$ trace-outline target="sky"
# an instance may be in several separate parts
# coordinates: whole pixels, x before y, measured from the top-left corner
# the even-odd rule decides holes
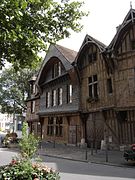
[[[134,10],[135,8],[135,0],[134,1],[128,0],[82,0],[86,3],[85,4],[83,8],[84,10],[89,11],[89,16],[84,18],[81,22],[84,26],[83,30],[79,33],[72,33],[70,38],[65,39],[58,42],[58,44],[59,44],[68,48],[78,51],[84,39],[86,34],[87,34],[98,40],[106,45],[109,45],[114,36],[116,32],[116,27],[120,25],[123,21],[125,17],[130,9],[131,5]]]

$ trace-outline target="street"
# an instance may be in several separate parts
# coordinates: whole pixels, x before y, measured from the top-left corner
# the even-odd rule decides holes
[[[62,159],[47,157],[42,157],[43,161],[45,161],[49,167],[52,167],[58,170],[59,170],[60,174],[62,180],[70,180],[68,179],[77,180],[100,180],[130,180],[135,179],[135,169],[133,168],[118,167],[114,166],[110,166],[99,164],[90,163],[74,161]]]
[[[0,148],[0,166],[8,164],[12,159],[12,157],[14,157],[18,154],[16,152],[8,151],[8,149],[4,148]]]
[[[130,168],[123,167],[111,166],[101,164],[89,163],[77,161],[67,160],[59,158],[55,158],[44,156],[42,156],[43,164],[44,162],[47,166],[57,170],[60,172],[61,180],[70,180],[68,179],[77,180],[102,180],[131,180],[135,179],[135,169],[134,167]],[[10,151],[6,149],[1,148],[0,151],[0,165],[8,164],[12,158],[13,157],[18,154],[16,152]]]

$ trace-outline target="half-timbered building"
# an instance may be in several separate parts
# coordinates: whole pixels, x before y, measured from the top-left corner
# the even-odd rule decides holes
[[[116,144],[123,145],[127,145],[133,143],[135,143],[135,10],[131,8],[125,18],[121,25],[118,25],[116,34],[110,44],[103,53],[104,58],[108,65],[108,72],[113,78],[114,96],[113,94],[114,103],[114,107],[107,111],[105,108],[103,112],[106,124],[106,131],[108,135],[112,137],[112,141]]]
[[[101,140],[105,139],[104,138],[104,122],[101,109],[105,106],[107,107],[111,107],[113,103],[112,100],[112,95],[113,91],[111,82],[111,78],[112,77],[107,74],[105,62],[103,58],[102,53],[105,49],[106,46],[102,43],[88,35],[87,34],[79,51],[75,61],[77,68],[79,76],[80,84],[80,94],[81,112],[81,116],[82,116],[85,128],[85,140],[90,148],[90,146],[95,146],[97,145],[100,146]],[[106,81],[108,78],[109,84],[108,89],[106,89]]]
[[[110,148],[118,148],[122,145],[125,145],[135,143],[135,11],[131,8],[122,23],[117,29],[116,34],[108,47],[96,39],[88,35],[87,34],[77,54],[76,52],[58,45],[51,45],[47,53],[36,80],[36,84],[38,88],[39,94],[28,100],[28,108],[27,112],[31,114],[27,116],[27,121],[29,122],[31,129],[35,127],[36,130],[40,129],[40,135],[43,140],[55,141],[68,144],[76,144],[80,143],[82,139],[88,144],[88,147],[96,146],[100,147],[102,140],[107,143],[108,143]],[[36,113],[32,115],[32,114],[32,104],[35,99],[37,103],[37,108]]]
[[[39,92],[37,88],[35,83],[37,78],[37,77],[35,74],[29,81],[30,89],[29,98],[28,96],[27,102],[27,106],[26,121],[28,122],[29,128],[30,133],[34,133],[35,136],[37,136],[41,137],[41,124],[40,119],[38,114],[39,110],[39,106],[40,98]]]
[[[109,144],[110,148],[118,148],[122,145],[127,145],[135,142],[135,79],[135,24],[135,10],[130,9],[123,22],[117,29],[116,35],[114,37],[109,46],[106,46],[97,40],[87,35],[86,36],[78,54],[75,63],[77,67],[78,72],[80,81],[80,92],[81,113],[84,118],[85,130],[85,139],[89,146],[93,145],[97,145],[101,143],[102,139]]]
[[[38,113],[42,127],[42,140],[56,141],[61,143],[72,144],[76,144],[81,141],[82,131],[82,125],[79,113],[79,87],[77,74],[73,65],[72,64],[75,58],[77,53],[74,51],[63,47],[58,45],[51,45],[45,58],[36,81],[38,88],[40,92],[40,96],[39,111]]]

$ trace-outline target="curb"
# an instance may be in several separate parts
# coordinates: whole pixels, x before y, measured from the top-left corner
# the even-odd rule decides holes
[[[88,163],[89,161],[88,160],[84,160],[71,158],[60,156],[55,155],[51,155],[39,153],[40,155],[50,157],[63,159],[68,160],[76,161]]]
[[[71,158],[60,156],[55,155],[51,155],[47,154],[39,153],[40,155],[48,157],[58,158],[68,160],[82,162],[87,163],[100,164],[108,166],[112,166],[119,167],[130,168],[128,169],[133,168],[135,167],[135,166],[131,166],[124,164],[126,165],[122,164],[116,164],[107,162],[95,161],[84,160]]]
[[[100,162],[92,161],[89,163],[98,164],[99,164],[111,166],[119,167],[133,169],[131,168],[135,168],[135,164],[134,166],[131,166],[127,164],[117,164],[106,162]]]

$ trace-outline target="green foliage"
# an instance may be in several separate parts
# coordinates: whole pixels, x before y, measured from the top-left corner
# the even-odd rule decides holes
[[[4,67],[5,60],[12,64],[16,69],[19,67],[32,67],[32,66],[36,67],[36,65],[41,59],[38,55],[39,52],[44,50],[45,51],[49,43],[54,43],[66,37],[70,36],[71,31],[79,32],[82,28],[80,21],[82,17],[88,15],[82,11],[81,8],[83,4],[82,2],[66,0],[0,0],[0,22],[1,26],[0,31],[0,65]]]
[[[28,124],[25,122],[23,122],[22,135],[22,139],[21,139],[19,144],[20,146],[21,152],[21,156],[26,159],[31,159],[33,157],[37,150],[38,146],[39,140],[35,138],[33,134],[28,134],[27,132],[28,128]]]
[[[54,170],[49,168],[44,165],[39,164],[35,163],[31,163],[31,162],[27,160],[23,160],[13,159],[9,165],[0,168],[0,179],[3,180],[7,180],[5,179],[12,180],[59,180],[60,178],[59,173],[55,171]]]
[[[10,164],[3,167],[0,167],[0,179],[3,180],[44,180],[59,180],[60,178],[59,173],[51,169],[44,165],[37,163],[32,163],[31,159],[36,152],[37,150],[38,144],[38,140],[31,134],[30,136],[27,132],[28,126],[26,122],[23,123],[22,135],[22,139],[20,142],[21,155],[20,158],[13,158]]]
[[[0,78],[0,98],[1,112],[4,113],[13,114],[14,110],[16,112],[14,113],[21,114],[26,108],[26,99],[30,90],[29,91],[29,86],[28,81],[31,77],[33,73],[33,70],[25,69],[20,69],[20,70],[16,72],[13,68],[8,68],[10,69],[4,69],[6,70],[2,71]]]

